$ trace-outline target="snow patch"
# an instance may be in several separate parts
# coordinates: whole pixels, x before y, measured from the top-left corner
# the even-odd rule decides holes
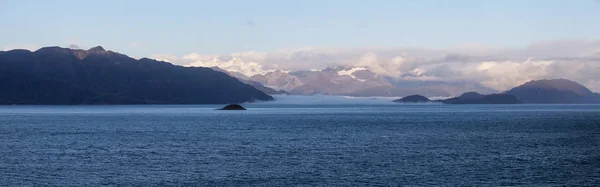
[[[362,70],[368,70],[367,68],[361,67],[354,67],[354,68],[347,70],[342,70],[337,72],[339,76],[346,75],[352,77],[352,78],[362,82],[364,82],[367,80],[357,78],[357,77],[353,75],[354,72]]]

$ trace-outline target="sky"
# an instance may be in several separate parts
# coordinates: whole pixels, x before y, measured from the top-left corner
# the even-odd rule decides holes
[[[368,0],[313,0],[291,1],[265,0],[245,1],[239,0],[203,1],[173,0],[169,1],[113,0],[94,1],[66,0],[45,1],[41,0],[0,0],[0,50],[23,48],[32,50],[46,46],[59,46],[85,49],[100,45],[105,48],[138,58],[149,57],[178,64],[202,66],[209,65],[225,66],[248,75],[265,72],[274,69],[310,69],[342,64],[372,66],[382,73],[400,77],[411,74],[418,79],[474,79],[500,89],[535,78],[550,78],[572,74],[591,73],[570,77],[600,91],[600,78],[594,75],[600,54],[600,0]],[[564,71],[550,70],[518,78],[510,78],[506,83],[488,82],[501,79],[493,76],[521,76],[521,65],[529,63],[541,70],[544,63],[538,61],[548,62],[551,66],[575,66]],[[478,68],[483,71],[487,67],[486,74],[479,77],[455,76],[451,78],[432,74],[443,66],[458,69],[452,72],[441,72],[444,76],[453,75],[472,74]],[[456,65],[456,60],[470,63],[475,70],[464,69],[467,65]],[[505,69],[500,72],[489,72],[497,69]],[[504,73],[515,71],[515,75]],[[501,64],[495,67],[489,64]]]
[[[170,1],[110,0],[95,1],[65,0],[48,1],[38,0],[0,0],[0,15],[2,23],[0,46],[23,45],[33,45],[44,46],[77,44],[87,48],[99,45],[136,56],[149,56],[156,53],[169,53],[181,55],[191,52],[212,53],[227,53],[243,51],[274,51],[280,49],[314,46],[339,48],[373,46],[378,47],[413,47],[444,48],[469,44],[482,44],[503,47],[522,47],[534,42],[561,39],[597,39],[600,33],[600,2],[592,0],[529,0],[525,1],[519,0],[409,0],[325,0],[279,1],[275,0],[237,1],[230,0],[216,1],[195,1],[175,0]]]

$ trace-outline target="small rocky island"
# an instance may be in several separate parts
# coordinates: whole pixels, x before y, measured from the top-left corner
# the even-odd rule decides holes
[[[432,102],[428,98],[420,95],[409,95],[411,96],[407,96],[400,99],[395,100],[392,102],[407,103],[421,103]]]
[[[246,110],[245,108],[238,104],[230,104],[226,106],[218,110]]]

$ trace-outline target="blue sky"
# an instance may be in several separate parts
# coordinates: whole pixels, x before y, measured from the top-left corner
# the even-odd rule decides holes
[[[85,48],[100,45],[112,50],[139,57],[160,53],[183,55],[191,52],[208,53],[227,53],[243,51],[269,51],[310,46],[337,48],[368,47],[406,47],[443,48],[471,44],[489,45],[500,47],[523,47],[539,41],[574,39],[600,39],[600,2],[593,0],[488,0],[414,0],[410,1],[392,0],[359,1],[355,0],[324,0],[280,1],[275,0],[235,1],[231,0],[213,1],[195,1],[173,0],[169,1],[111,0],[96,1],[66,0],[47,1],[37,0],[0,0],[0,49],[10,46],[27,45],[48,46],[77,44]]]

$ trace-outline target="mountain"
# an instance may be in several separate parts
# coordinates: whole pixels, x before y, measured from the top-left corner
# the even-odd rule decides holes
[[[507,94],[513,95],[525,103],[596,103],[600,103],[600,94],[594,93],[584,86],[576,82],[565,79],[550,79],[548,80],[533,80],[504,92]]]
[[[428,98],[420,95],[409,95],[411,96],[407,96],[400,99],[394,100],[393,102],[410,103],[422,103],[431,102]]]
[[[334,95],[361,96],[375,96],[370,93],[360,94],[360,92],[368,89],[377,87],[384,88],[394,88],[379,76],[366,68],[362,68],[349,66],[341,66],[339,67],[331,67],[317,71],[313,70],[309,71],[301,71],[285,72],[278,70],[261,75],[253,75],[250,79],[261,83],[269,87],[282,89],[287,91],[292,94],[303,95],[311,95],[315,94]]]
[[[298,78],[291,75],[285,72],[278,70],[275,71],[266,73],[267,74],[261,75],[259,74],[251,76],[251,77],[247,79],[250,80],[261,83],[262,84],[270,87],[276,89],[288,91],[288,92],[299,86],[303,85],[303,84]]]
[[[273,95],[278,94],[287,94],[287,92],[282,90],[276,90],[272,88],[264,86],[264,85],[256,81],[250,80],[249,77],[248,77],[243,74],[238,72],[228,71],[222,69],[217,67],[212,67],[210,68],[216,71],[222,72],[232,77],[236,78],[240,81],[253,87],[267,94]]]
[[[515,97],[516,96],[505,94],[497,94],[483,95],[476,92],[467,92],[458,97],[443,100],[439,100],[437,101],[446,104],[516,104],[523,103]]]
[[[249,80],[255,81],[271,88],[284,90],[292,94],[305,95],[321,94],[326,95],[340,95],[362,97],[374,96],[391,97],[405,96],[415,94],[431,97],[449,97],[461,94],[467,91],[475,91],[483,93],[493,93],[497,91],[472,82],[457,82],[404,80],[380,75],[372,71],[367,67],[341,66],[336,67],[329,67],[322,70],[310,70],[286,72],[278,70],[267,73],[263,75],[260,74],[251,76]]]
[[[80,50],[55,47],[46,47],[33,52],[25,50],[13,50],[0,53],[0,104],[213,104],[236,103],[260,100],[273,100],[272,97],[223,73],[208,68],[175,66],[169,63],[143,58],[139,60],[114,52],[106,50],[99,46],[86,50]]]
[[[392,87],[388,83],[383,80],[377,75],[364,68],[359,68],[347,66],[343,67],[327,68],[320,71],[301,71],[291,72],[290,75],[298,78],[303,84],[303,85],[296,87],[290,91],[290,93],[308,95],[314,94],[335,95],[342,95],[353,96],[353,94],[362,90],[375,87]]]

